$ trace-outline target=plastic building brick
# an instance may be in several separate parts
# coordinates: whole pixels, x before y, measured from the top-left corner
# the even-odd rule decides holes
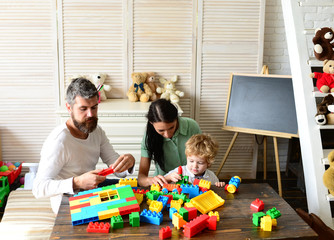
[[[164,239],[171,238],[172,231],[171,230],[169,226],[165,227],[167,228],[161,228],[159,231],[159,237],[160,239]]]
[[[158,184],[152,184],[150,189],[151,191],[155,191],[160,192],[161,190],[161,186]]]
[[[185,208],[188,212],[188,221],[192,220],[197,217],[197,209],[194,207],[184,207],[184,210]]]
[[[260,226],[261,230],[266,231],[272,231],[272,227],[275,226],[277,226],[277,220],[275,219],[273,219],[268,215],[261,217],[261,221]]]
[[[179,213],[185,221],[188,221],[188,214],[189,214],[188,210],[182,207],[179,209]]]
[[[190,208],[195,207],[191,202],[188,202],[184,203],[184,206]]]
[[[140,221],[143,222],[149,223],[157,225],[160,225],[163,219],[163,216],[161,212],[157,213],[150,210],[144,209],[140,215]]]
[[[182,171],[183,173],[182,166],[179,166],[178,169],[178,174],[182,176]]]
[[[252,202],[250,206],[251,209],[257,212],[262,211],[264,208],[264,204],[262,200],[259,200],[258,198]]]
[[[78,225],[110,218],[113,216],[130,214],[132,212],[136,212],[140,211],[140,207],[137,201],[132,189],[130,185],[128,185],[117,187],[114,185],[104,187],[80,192],[69,199],[70,210],[72,222],[72,225]]]
[[[223,199],[214,192],[211,190],[208,191],[192,199],[191,200],[190,202],[203,214],[204,214],[221,206],[224,205],[225,201],[224,199]]]
[[[177,209],[173,208],[170,208],[169,211],[169,216],[172,221],[173,215],[173,214],[178,212]]]
[[[215,212],[211,211],[207,214],[211,217],[212,216],[216,216],[217,217],[217,221],[219,221],[220,220],[219,213],[218,211],[213,211]]]
[[[131,212],[133,213],[129,214],[129,224],[133,227],[139,227],[140,225],[140,217],[138,212]]]
[[[180,187],[181,187],[182,191],[182,193],[187,194],[189,194],[189,197],[190,199],[195,197],[199,195],[200,191],[199,190],[199,186],[195,185],[182,184]]]
[[[167,188],[163,188],[161,191],[165,194],[169,193],[168,192],[168,189]]]
[[[169,197],[161,195],[161,196],[158,197],[157,201],[161,202],[163,206],[163,209],[166,207],[169,200]]]
[[[113,216],[111,219],[111,225],[113,229],[119,229],[124,227],[124,223],[122,218],[119,214],[118,216]]]
[[[173,195],[169,194],[167,195],[163,195],[163,196],[168,198],[167,204],[171,204],[170,203],[173,199]]]
[[[162,193],[155,190],[151,191],[150,191],[146,193],[146,197],[149,199],[153,200],[157,200],[160,195],[162,195]]]
[[[193,182],[193,185],[199,185],[200,181],[200,179],[195,178]]]
[[[173,189],[178,188],[181,186],[178,184],[165,184],[164,183],[163,188],[166,188],[170,193]]]
[[[159,201],[154,200],[150,203],[149,208],[152,212],[154,211],[158,213],[159,211],[160,213],[163,208],[163,203]]]
[[[194,219],[183,226],[184,228],[183,232],[186,237],[190,238],[197,234],[203,230],[208,227],[208,222],[209,216],[205,214],[203,214]]]
[[[187,198],[188,197],[184,194],[183,193],[179,194],[175,193],[171,193],[172,197],[173,195],[173,200],[177,200],[182,199],[183,201],[184,203],[185,201]]]
[[[114,171],[112,167],[110,167],[108,168],[103,170],[98,173],[98,175],[102,176],[106,176],[111,174],[115,172]]]
[[[119,184],[124,185],[130,185],[132,187],[136,187],[138,186],[137,179],[135,178],[131,179],[133,178],[128,178],[130,179],[121,179],[119,180]]]
[[[241,178],[239,176],[235,176],[231,178],[227,186],[226,187],[227,191],[230,193],[235,193],[236,191],[239,187],[241,182]]]
[[[210,189],[211,185],[211,182],[203,179],[201,179],[198,185],[200,186],[198,187],[207,188],[205,189]]]
[[[188,223],[182,218],[182,216],[178,213],[174,213],[172,217],[172,223],[174,226],[175,227],[178,229],[180,229],[182,227],[186,224]]]
[[[110,225],[109,223],[97,222],[89,222],[89,223],[86,230],[87,232],[104,233],[109,233]]]
[[[218,219],[217,221],[217,216],[210,216],[208,220],[208,229],[211,230],[216,230],[217,226]]]
[[[279,210],[278,211],[275,207],[271,209],[266,212],[266,214],[270,216],[272,219],[276,219],[280,217],[281,215],[280,211]]]
[[[6,176],[0,176],[0,207],[3,207],[5,197],[9,194],[10,190],[8,179]]]
[[[181,207],[183,203],[183,200],[181,199],[177,199],[179,200],[172,200],[170,206],[172,208],[174,208],[178,210],[178,212]]]
[[[262,212],[257,212],[259,213],[253,213],[253,216],[252,221],[255,226],[260,226],[261,218],[265,216],[266,215]]]
[[[137,201],[139,205],[142,203],[144,195],[139,193],[134,193]]]

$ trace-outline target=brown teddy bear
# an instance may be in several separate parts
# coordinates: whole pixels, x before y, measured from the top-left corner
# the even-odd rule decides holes
[[[316,78],[317,80],[316,85],[319,90],[320,91],[324,93],[333,92],[334,92],[334,60],[325,60],[323,64],[323,73],[319,72],[314,72],[310,74],[311,79],[312,78]]]
[[[321,102],[317,105],[317,113],[315,117],[315,119],[318,125],[325,125],[326,123],[330,124],[334,124],[334,113],[332,113],[334,110],[333,111],[334,103],[334,98],[332,94],[329,94],[323,98]]]
[[[330,194],[334,195],[334,151],[331,151],[328,155],[328,159],[330,166],[324,173],[323,178],[323,182],[325,186],[329,190]]]
[[[321,61],[328,59],[333,60],[334,60],[334,53],[333,49],[334,47],[334,43],[331,43],[334,38],[334,33],[332,28],[325,27],[320,29],[321,28],[316,29],[316,33],[312,41],[313,41],[314,45],[314,54],[317,59]]]
[[[150,98],[151,101],[154,101],[160,98],[160,94],[157,93],[156,90],[158,87],[157,83],[155,81],[155,73],[153,72],[147,72],[146,84],[149,86],[152,92],[152,96]]]
[[[152,92],[150,88],[145,82],[147,77],[147,73],[132,73],[131,77],[133,82],[133,83],[130,87],[127,94],[128,98],[131,102],[135,102],[139,100],[139,101],[144,102],[148,102],[151,96],[152,96]]]

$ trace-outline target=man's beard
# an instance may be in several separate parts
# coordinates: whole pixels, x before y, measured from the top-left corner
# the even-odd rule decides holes
[[[75,126],[76,127],[82,132],[86,134],[93,132],[96,128],[97,126],[98,118],[96,117],[92,117],[88,118],[84,121],[82,122],[78,122],[74,117],[72,113],[71,115],[72,119]],[[91,122],[87,122],[90,120],[92,120]]]

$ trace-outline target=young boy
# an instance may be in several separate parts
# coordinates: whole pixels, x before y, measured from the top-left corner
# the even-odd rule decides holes
[[[194,179],[203,179],[209,181],[214,184],[218,187],[224,187],[225,182],[220,182],[216,175],[210,170],[206,169],[213,163],[218,151],[218,146],[217,142],[208,135],[202,134],[196,134],[191,137],[186,143],[186,148],[185,152],[187,159],[187,165],[182,167],[182,175],[189,176],[189,182],[193,183]],[[182,179],[178,172],[178,168],[176,168],[165,175],[165,177],[168,182],[176,182]]]

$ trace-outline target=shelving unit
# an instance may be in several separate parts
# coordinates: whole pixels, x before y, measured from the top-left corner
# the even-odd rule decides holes
[[[334,197],[328,193],[328,189],[324,185],[322,179],[328,161],[327,156],[332,149],[325,149],[321,133],[323,131],[334,129],[334,126],[330,125],[321,126],[317,125],[314,118],[316,113],[316,100],[327,95],[319,92],[314,86],[312,79],[309,77],[310,73],[316,69],[322,69],[322,62],[315,60],[313,56],[309,56],[307,40],[306,34],[314,34],[314,30],[304,28],[302,9],[303,6],[310,6],[310,3],[301,2],[297,0],[281,0],[282,4],[288,48],[290,60],[290,65],[292,74],[297,117],[304,174],[307,199],[309,212],[318,215],[329,227],[333,228],[333,218],[331,212],[331,208],[330,201],[334,201]],[[316,3],[324,6],[327,4],[334,5],[324,1]]]

